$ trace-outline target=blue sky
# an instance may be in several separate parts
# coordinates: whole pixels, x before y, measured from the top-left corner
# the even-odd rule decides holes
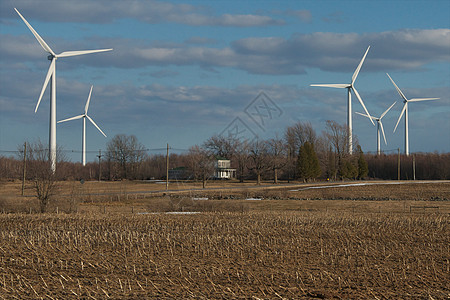
[[[48,141],[49,91],[45,93],[38,112],[33,112],[49,65],[45,53],[13,8],[17,8],[55,52],[90,49],[115,48],[112,52],[59,59],[57,65],[57,120],[82,113],[90,86],[94,85],[89,114],[109,137],[105,139],[92,125],[87,128],[88,161],[94,160],[97,150],[106,148],[107,142],[116,134],[133,134],[149,149],[164,148],[167,142],[174,148],[186,149],[195,144],[200,144],[214,134],[222,134],[237,124],[246,129],[248,134],[262,138],[282,137],[286,128],[298,121],[310,121],[320,135],[327,119],[346,124],[346,90],[310,87],[310,83],[348,83],[367,47],[371,48],[355,84],[371,114],[378,116],[393,103],[398,102],[383,119],[388,145],[381,145],[384,150],[403,149],[404,126],[402,121],[394,134],[393,129],[401,111],[401,99],[386,75],[388,72],[407,97],[440,97],[437,101],[413,103],[409,106],[410,152],[450,152],[450,2],[442,0],[422,1],[269,1],[153,1],[99,0],[59,1],[1,0],[0,7],[0,151],[14,150],[25,141]],[[81,120],[57,125],[57,143],[69,152],[69,158],[77,162],[81,148]],[[353,114],[353,128],[364,151],[376,151],[376,128],[364,117]],[[353,112],[363,110],[353,95]],[[273,108],[262,113],[261,103]]]

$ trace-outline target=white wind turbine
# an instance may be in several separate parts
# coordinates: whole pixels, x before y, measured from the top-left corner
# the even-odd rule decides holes
[[[370,115],[363,102],[359,94],[354,86],[355,81],[358,75],[364,61],[370,48],[369,45],[365,53],[358,66],[353,74],[350,84],[311,84],[310,86],[326,87],[339,88],[346,88],[348,97],[347,105],[348,109],[347,114],[348,138],[348,145],[349,149],[348,150],[351,155],[352,151],[352,112],[351,93],[352,89],[360,103],[364,109],[367,115]],[[370,119],[373,125],[375,123]]]
[[[385,143],[387,146],[387,143],[383,126],[381,120],[387,113],[396,103],[395,101],[386,111],[382,113],[380,117],[376,117],[364,114],[357,112],[355,113],[364,116],[377,121],[377,155],[380,155],[381,153],[380,138],[380,127],[382,132]]]
[[[15,7],[14,9],[28,27],[44,50],[49,53],[48,58],[51,62],[35,109],[35,113],[37,111],[43,95],[48,85],[50,79],[51,77],[50,100],[50,111],[49,146],[49,158],[51,166],[51,169],[54,173],[56,169],[56,61],[58,58],[74,56],[107,51],[111,51],[112,49],[89,50],[75,51],[66,51],[56,55],[55,53],[40,36],[20,13]]]
[[[92,92],[93,86],[91,86],[91,87],[87,101],[85,107],[84,112],[85,113],[80,115],[58,121],[58,123],[79,119],[83,119],[82,134],[82,163],[84,167],[86,164],[86,119],[87,119],[106,137],[104,133],[88,114],[88,110]]]
[[[408,157],[409,153],[409,146],[408,125],[408,103],[411,102],[416,102],[428,100],[436,100],[440,98],[419,98],[407,99],[400,89],[398,87],[390,76],[386,73],[389,78],[395,87],[398,93],[403,99],[403,104],[404,102],[403,108],[396,124],[394,131],[395,132],[401,118],[402,118],[403,114],[405,114],[405,153]]]

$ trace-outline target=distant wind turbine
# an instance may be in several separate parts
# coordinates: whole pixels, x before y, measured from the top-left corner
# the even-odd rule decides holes
[[[27,21],[19,12],[15,7],[14,9],[21,18],[35,37],[44,50],[50,54],[48,58],[51,62],[35,109],[35,113],[37,110],[51,77],[50,100],[50,111],[49,146],[49,158],[51,166],[51,171],[56,172],[56,60],[59,58],[101,52],[110,51],[113,49],[88,50],[76,51],[68,51],[57,54],[53,51]]]
[[[364,114],[357,112],[355,113],[364,116],[370,119],[378,121],[377,122],[377,155],[380,155],[381,153],[380,138],[380,127],[382,132],[385,143],[387,146],[387,143],[383,126],[381,120],[387,113],[396,103],[395,101],[386,111],[382,113],[380,117],[376,117]]]
[[[87,101],[85,107],[84,112],[85,113],[80,115],[58,121],[58,123],[79,119],[83,119],[82,134],[82,163],[84,167],[86,164],[86,118],[106,137],[105,133],[104,133],[88,114],[88,110],[92,92],[93,88],[93,86],[91,86],[91,87]]]
[[[352,89],[360,103],[364,109],[367,115],[370,115],[363,102],[358,92],[354,86],[355,81],[359,73],[363,63],[365,59],[370,48],[369,45],[365,53],[358,66],[353,74],[350,84],[311,84],[310,86],[326,87],[339,88],[347,88],[348,99],[347,104],[348,109],[347,114],[348,138],[348,147],[349,147],[348,151],[351,155],[353,149],[352,144],[352,114],[351,93]],[[375,123],[370,119],[373,125]]]
[[[394,131],[395,132],[401,118],[402,118],[403,114],[405,114],[405,153],[408,157],[409,153],[409,147],[408,126],[408,103],[411,102],[416,102],[430,100],[436,100],[440,98],[419,98],[407,99],[400,89],[398,87],[390,76],[386,73],[389,78],[395,87],[398,93],[403,99],[403,104],[404,102],[403,108],[396,124]]]

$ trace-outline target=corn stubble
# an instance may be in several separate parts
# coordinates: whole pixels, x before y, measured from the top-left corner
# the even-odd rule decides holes
[[[207,213],[192,215],[173,215],[161,214],[125,216],[121,215],[0,215],[0,299],[55,299],[81,298],[86,299],[155,298],[196,298],[200,299],[227,298],[339,298],[405,299],[416,298],[442,299],[450,296],[449,284],[450,232],[448,215],[440,214],[370,214],[289,212],[269,213]]]

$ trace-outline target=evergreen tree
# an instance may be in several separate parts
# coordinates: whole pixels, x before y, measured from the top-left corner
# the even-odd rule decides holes
[[[313,144],[309,143],[310,142],[305,142],[300,146],[298,158],[297,163],[297,169],[299,178],[307,181],[309,179],[315,179],[321,175],[321,171],[319,161],[316,152],[315,152]]]
[[[306,146],[308,154],[310,165],[310,170],[309,177],[307,178],[315,179],[321,175],[321,170],[318,158],[314,148],[314,144],[307,142],[306,141]]]
[[[351,160],[346,160],[343,164],[341,175],[344,178],[352,179],[356,179],[358,176],[358,168],[353,164]]]
[[[336,163],[336,159],[335,154],[331,147],[331,145],[328,153],[327,168],[326,175],[328,179],[336,180],[337,170]]]
[[[299,153],[297,163],[297,173],[299,178],[304,180],[305,181],[307,180],[310,172],[309,167],[310,169],[309,159],[307,150],[305,146],[306,143],[301,145],[299,149]]]
[[[367,176],[369,171],[368,166],[368,165],[365,159],[364,154],[359,144],[357,147],[357,152],[359,156],[358,159],[358,179],[362,179]]]

